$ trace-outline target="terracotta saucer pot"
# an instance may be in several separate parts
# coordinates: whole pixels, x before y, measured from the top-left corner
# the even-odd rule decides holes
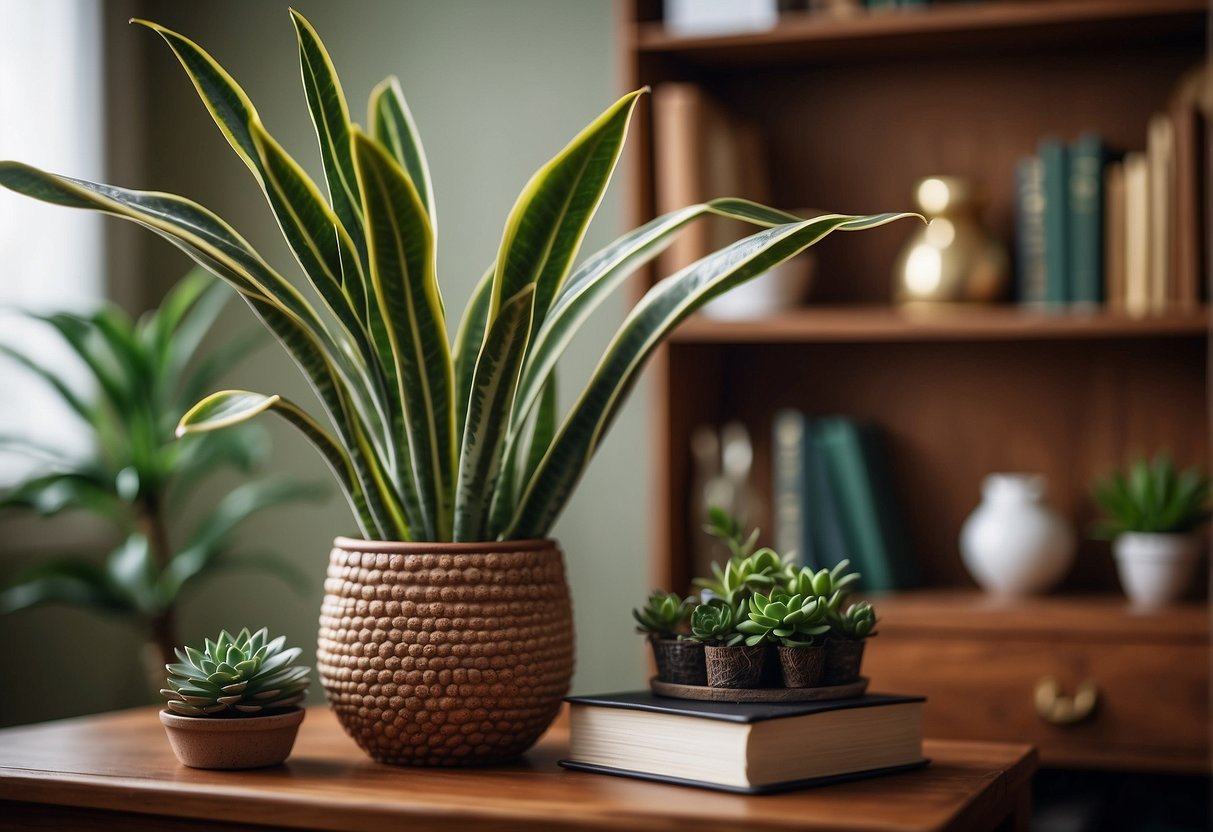
[[[376,761],[393,764],[445,766],[490,764],[515,758],[532,745],[556,717],[571,680],[574,651],[572,613],[561,550],[552,539],[479,543],[416,543],[376,542],[337,538],[331,553],[320,620],[316,668],[330,703],[345,731]]]
[[[188,767],[204,769],[249,769],[279,765],[289,756],[306,712],[300,707],[277,714],[228,718],[182,716],[166,709],[160,711],[160,721],[164,726],[171,746],[179,761]]]

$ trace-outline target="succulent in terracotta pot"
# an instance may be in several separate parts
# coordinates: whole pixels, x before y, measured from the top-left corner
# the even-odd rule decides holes
[[[705,645],[706,682],[709,686],[723,688],[752,688],[761,685],[765,664],[766,647],[762,645],[753,646],[745,644],[745,635],[736,628],[743,614],[716,597],[696,607],[691,618],[691,638]]]
[[[693,599],[655,589],[650,594],[645,606],[631,611],[640,631],[648,635],[657,670],[657,676],[660,681],[677,684],[704,685],[706,681],[703,643],[685,637],[689,631],[689,622],[694,607]]]
[[[824,673],[825,649],[819,637],[831,630],[825,619],[827,608],[825,600],[814,596],[790,595],[780,589],[768,597],[756,592],[747,602],[748,616],[736,626],[738,631],[746,635],[745,643],[750,646],[769,644],[776,645],[784,687],[814,687],[820,684]]]
[[[234,287],[306,375],[333,430],[281,395],[229,390],[205,398],[181,420],[183,434],[220,429],[271,411],[295,425],[329,463],[364,540],[338,539],[331,555],[317,663],[330,700],[349,733],[375,758],[385,762],[440,764],[484,763],[513,757],[533,743],[556,715],[572,672],[572,627],[561,553],[546,537],[650,357],[671,331],[710,300],[793,257],[833,232],[874,228],[909,214],[828,215],[805,219],[743,200],[718,199],[661,215],[573,265],[617,161],[632,114],[644,89],[626,94],[590,123],[529,180],[506,219],[497,255],[484,271],[449,345],[447,316],[436,274],[437,211],[424,151],[399,83],[391,77],[372,90],[365,128],[353,123],[333,62],[310,23],[293,11],[304,90],[319,141],[327,194],[268,132],[250,98],[212,57],[186,37],[149,22],[175,53],[221,132],[260,186],[311,291],[305,297],[228,224],[198,203],[171,194],[135,191],[52,174],[15,162],[0,162],[0,185],[44,201],[99,211],[138,223],[162,235]],[[687,223],[714,213],[761,228],[655,284],[622,323],[568,414],[558,414],[554,368],[575,333],[611,291],[664,249]],[[441,721],[422,710],[381,706],[369,690],[419,668],[406,647],[423,632],[395,626],[416,595],[438,586],[445,600],[431,604],[425,626],[442,628],[443,653],[425,659],[428,668],[483,676],[468,656],[488,654],[518,673],[517,693],[489,711],[452,694]],[[357,663],[366,653],[391,654],[401,666],[365,669]],[[548,623],[544,635],[515,640],[499,634],[531,632],[536,618]],[[467,743],[436,741],[458,719]],[[501,628],[451,627],[451,622],[491,620]],[[489,694],[471,682],[458,687],[479,701]],[[393,701],[429,700],[402,689]],[[368,594],[381,604],[360,610]]]
[[[161,691],[168,706],[159,714],[175,753],[183,764],[194,768],[231,769],[263,767],[281,763],[289,754],[305,712],[300,706],[309,684],[310,667],[294,665],[301,651],[297,646],[285,650],[285,636],[270,639],[265,627],[252,634],[247,628],[234,637],[225,630],[214,640],[207,638],[202,650],[192,647],[176,650],[179,662],[166,665],[169,686]]]
[[[830,635],[826,644],[826,662],[823,682],[827,685],[839,685],[851,683],[859,679],[863,652],[866,639],[875,635],[876,615],[870,602],[862,601],[851,605],[844,610],[827,609],[827,617],[830,627]]]

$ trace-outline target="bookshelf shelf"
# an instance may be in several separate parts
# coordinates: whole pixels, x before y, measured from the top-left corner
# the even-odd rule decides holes
[[[968,341],[1191,338],[1207,338],[1210,325],[1209,311],[1177,312],[1152,317],[1136,318],[1099,311],[1088,313],[1035,311],[1012,307],[933,310],[926,314],[886,307],[827,308],[794,310],[755,320],[718,320],[697,316],[686,321],[673,336],[675,343],[692,344],[768,343],[773,344]]]
[[[1048,2],[1002,2],[942,4],[897,12],[863,13],[845,17],[803,13],[786,13],[774,29],[759,32],[689,37],[669,32],[659,21],[639,23],[632,29],[633,49],[641,55],[668,57],[703,67],[756,68],[827,61],[916,55],[933,56],[942,51],[970,51],[1029,45],[1039,49],[1061,46],[1107,45],[1123,38],[1203,38],[1203,16],[1207,9],[1204,0],[1103,0],[1052,0]]]

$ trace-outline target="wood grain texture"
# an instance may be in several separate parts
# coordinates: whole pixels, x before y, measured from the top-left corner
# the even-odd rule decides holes
[[[791,688],[786,687],[770,688],[724,688],[663,682],[653,677],[649,682],[653,693],[660,696],[704,701],[740,703],[747,702],[795,702],[822,701],[853,698],[862,695],[870,682],[866,677],[848,684],[831,686]]]
[[[1044,765],[1180,772],[1210,772],[1209,607],[1192,603],[1149,616],[1137,615],[1111,599],[1040,598],[1006,603],[978,594],[937,592],[872,598],[880,614],[879,636],[868,642],[864,667],[875,687],[927,695],[923,730],[931,736],[1029,742],[1038,747]],[[1068,696],[1083,682],[1093,682],[1099,694],[1091,716],[1071,725],[1052,725],[1037,714],[1033,699],[1038,682],[1051,676]]]
[[[563,719],[520,761],[512,765],[460,771],[393,767],[370,762],[340,729],[328,708],[313,708],[304,722],[294,754],[285,766],[252,772],[226,773],[185,769],[172,756],[152,708],[0,731],[0,802],[7,828],[47,828],[44,820],[74,828],[153,828],[161,818],[184,819],[179,828],[203,828],[202,820],[230,829],[262,825],[291,829],[425,830],[474,829],[513,830],[734,830],[851,829],[856,830],[993,829],[1021,806],[1037,761],[1028,746],[965,742],[927,742],[924,751],[934,762],[923,770],[782,795],[746,797],[560,770],[555,763],[567,750],[567,728]]]

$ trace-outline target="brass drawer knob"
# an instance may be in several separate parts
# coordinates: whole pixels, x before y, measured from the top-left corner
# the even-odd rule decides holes
[[[1035,690],[1035,707],[1038,715],[1047,722],[1057,725],[1074,724],[1086,719],[1092,714],[1097,704],[1098,690],[1094,682],[1087,680],[1080,683],[1072,697],[1068,697],[1062,693],[1060,682],[1052,677],[1046,677],[1038,681]]]

